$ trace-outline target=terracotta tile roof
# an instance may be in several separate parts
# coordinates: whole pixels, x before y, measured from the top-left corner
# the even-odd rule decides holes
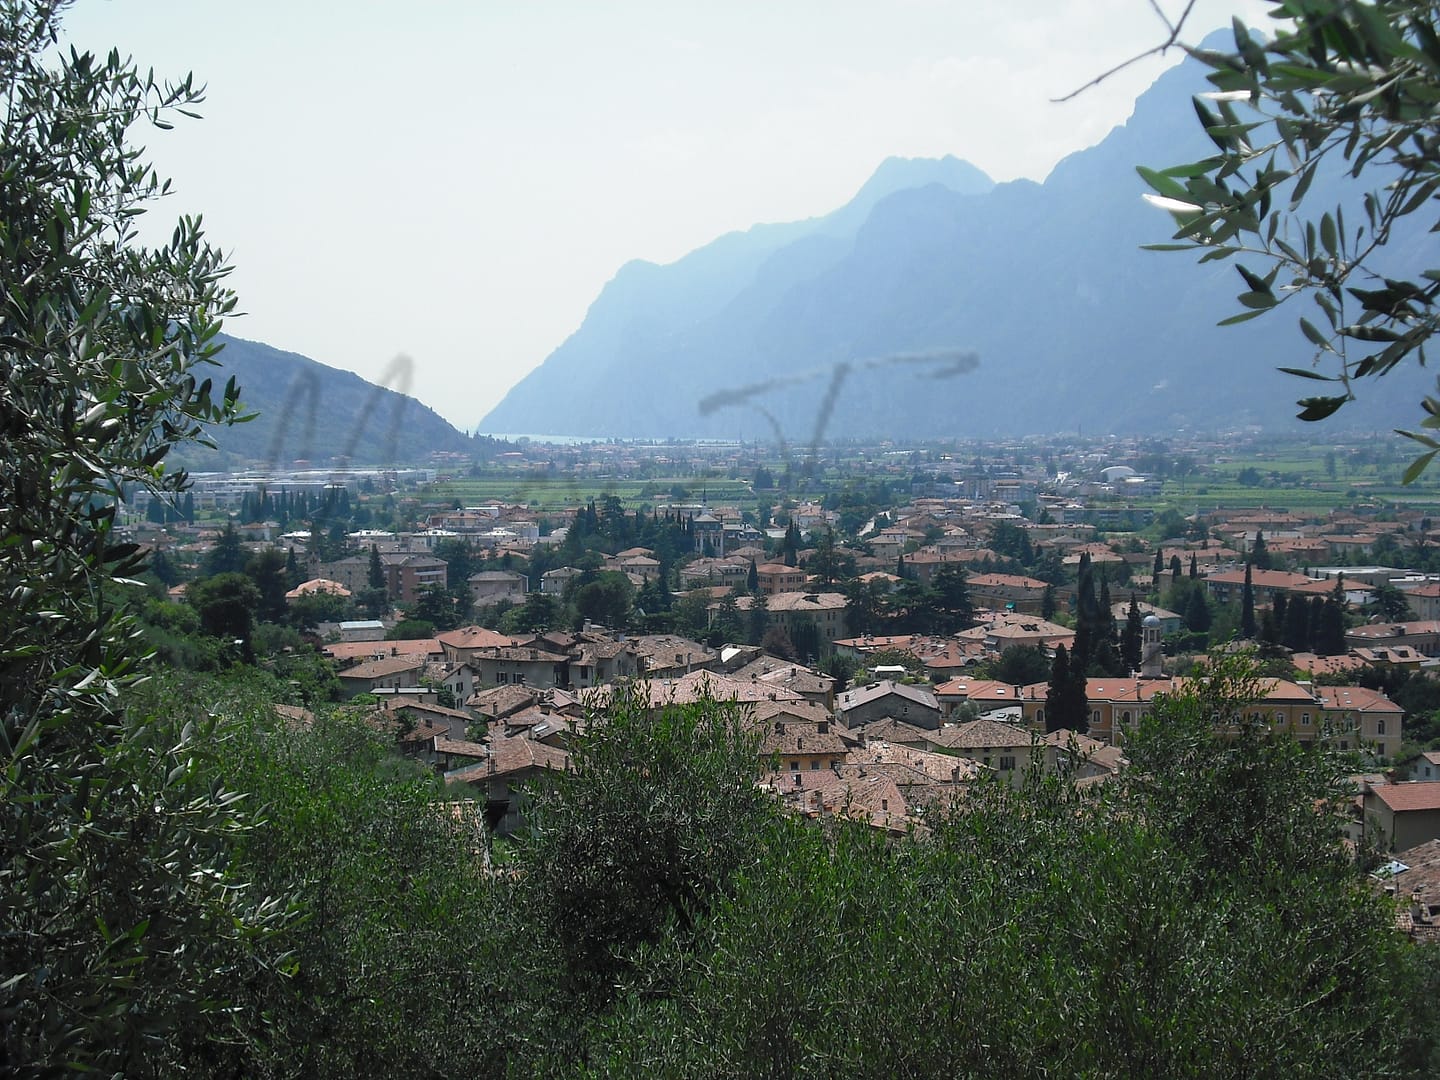
[[[485,745],[480,743],[441,736],[434,736],[431,741],[432,748],[436,753],[481,759],[487,757],[489,751]]]
[[[704,700],[747,702],[778,701],[800,702],[805,700],[801,695],[785,688],[700,670],[675,679],[657,679],[641,680],[635,684],[636,691],[652,709],[669,704],[686,704]],[[604,707],[614,694],[614,686],[606,684],[581,691],[581,699],[589,707]]]
[[[902,721],[886,717],[848,732],[852,738],[858,738],[866,742],[872,741],[893,743],[903,745],[929,745],[938,733]]]
[[[778,721],[769,728],[761,742],[760,752],[762,756],[777,755],[845,755],[849,746],[833,729],[823,732],[819,730],[819,725],[810,723]]]
[[[832,714],[822,705],[806,700],[772,701],[767,699],[750,703],[749,709],[750,719],[756,725],[772,724],[776,720],[792,719],[801,722],[817,723],[833,720]]]
[[[1043,591],[1047,586],[1047,582],[1026,576],[996,573],[972,575],[967,578],[967,586],[973,588],[985,588],[1006,587]]]
[[[481,782],[490,778],[508,777],[533,770],[565,771],[571,758],[567,751],[536,741],[519,737],[499,737],[491,740],[487,760],[447,773],[447,778],[470,782]]]
[[[287,599],[293,599],[314,594],[329,594],[344,597],[351,596],[350,590],[340,583],[329,579],[321,578],[306,580],[284,594]]]
[[[777,594],[768,598],[768,609],[772,614],[779,613],[843,610],[847,604],[846,597],[842,593],[826,592],[813,593],[797,592]]]
[[[1282,571],[1251,569],[1251,585],[1256,588],[1291,590],[1305,589],[1317,580],[1304,575]],[[1242,569],[1218,571],[1204,575],[1202,581],[1239,586],[1243,585],[1246,573]],[[1333,589],[1334,583],[1320,579],[1329,589]]]
[[[466,650],[488,647],[497,647],[513,645],[516,639],[476,625],[472,625],[467,627],[437,635],[437,639],[444,647]]]
[[[340,679],[355,679],[359,680],[381,678],[413,671],[418,672],[423,668],[425,661],[421,658],[409,656],[393,656],[362,663],[338,673]]]
[[[386,656],[429,657],[442,655],[442,650],[438,640],[434,638],[384,641],[352,642],[338,642],[325,645],[322,650],[326,655],[338,661],[361,659],[376,659]]]
[[[1404,622],[1379,623],[1353,627],[1346,630],[1346,638],[1382,640],[1390,637],[1435,635],[1440,634],[1440,621],[1432,620],[1416,620]]]
[[[529,687],[506,684],[478,691],[471,696],[464,704],[484,717],[492,719],[502,718],[533,704],[539,699],[541,691]]]
[[[840,775],[871,775],[877,773],[888,776],[900,785],[919,785],[965,783],[976,779],[983,767],[971,759],[886,742],[869,742],[863,747],[850,749]]]
[[[1029,730],[1022,726],[981,718],[958,726],[947,726],[932,734],[934,743],[953,749],[1018,748],[1028,748],[1033,740]]]
[[[1440,781],[1408,782],[1375,786],[1371,790],[1391,811],[1398,812],[1440,810]]]
[[[1356,686],[1316,686],[1315,693],[1322,701],[1326,709],[1335,710],[1351,710],[1365,712],[1377,712],[1400,714],[1403,710],[1380,691]]]

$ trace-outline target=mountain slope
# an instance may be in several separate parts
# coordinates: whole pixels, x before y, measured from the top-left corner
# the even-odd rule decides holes
[[[482,429],[622,436],[776,436],[791,441],[856,436],[990,436],[1062,430],[1145,432],[1294,424],[1292,402],[1313,389],[1274,369],[1306,366],[1311,354],[1294,326],[1299,308],[1228,329],[1214,324],[1232,313],[1239,282],[1231,263],[1196,264],[1192,256],[1141,251],[1141,245],[1169,239],[1170,219],[1144,202],[1136,163],[1164,166],[1203,157],[1210,146],[1193,119],[1189,96],[1204,87],[1199,70],[1186,64],[1165,74],[1138,100],[1133,116],[1098,145],[1064,159],[1042,185],[1023,180],[994,186],[962,161],[886,163],[850,204],[825,218],[727,236],[667,267],[631,263],[604,289],[581,327],[484,419]],[[1410,419],[1427,381],[1416,370],[1401,370],[1373,386],[1338,418],[1352,425],[1389,427]]]
[[[286,466],[297,459],[323,463],[346,457],[358,464],[386,464],[424,461],[433,451],[473,452],[473,441],[416,399],[372,384],[354,374],[263,344],[224,335],[217,367],[197,370],[197,378],[210,378],[219,388],[233,375],[240,389],[240,400],[245,411],[259,413],[253,421],[209,432],[218,450],[189,446],[176,450],[174,460],[193,470]]]

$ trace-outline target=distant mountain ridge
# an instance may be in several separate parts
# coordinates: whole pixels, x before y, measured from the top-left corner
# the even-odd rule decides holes
[[[261,343],[222,334],[217,367],[196,369],[197,379],[210,378],[218,388],[234,375],[244,411],[258,414],[253,420],[226,428],[209,429],[217,450],[190,445],[176,448],[174,461],[196,471],[252,467],[286,467],[298,460],[323,465],[345,458],[357,464],[421,463],[435,452],[474,453],[476,443],[418,400],[387,388],[371,384],[359,376]]]
[[[1240,285],[1231,262],[1197,266],[1194,256],[1145,252],[1140,247],[1170,238],[1170,219],[1144,202],[1135,165],[1167,166],[1205,157],[1211,146],[1195,122],[1189,96],[1205,87],[1198,66],[1188,63],[1167,72],[1137,101],[1133,116],[1096,146],[1063,159],[1042,184],[1022,180],[997,185],[963,160],[888,160],[849,204],[823,217],[728,234],[667,266],[631,262],[600,292],[581,327],[482,420],[481,431],[548,431],[615,437],[730,436],[783,438],[1001,436],[1060,430],[1135,433],[1293,426],[1294,399],[1315,391],[1275,368],[1307,366],[1311,356],[1289,312],[1278,312],[1240,327],[1218,328],[1215,322],[1233,313]],[[1336,419],[1351,426],[1410,424],[1429,379],[1412,365],[1371,386]]]

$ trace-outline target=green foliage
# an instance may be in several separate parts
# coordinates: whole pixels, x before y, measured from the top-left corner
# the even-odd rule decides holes
[[[604,626],[619,629],[627,626],[636,590],[626,574],[616,571],[602,571],[594,580],[582,585],[575,591],[573,603],[581,617]]]
[[[7,600],[0,615],[0,1035],[4,1068],[17,1076],[86,1068],[137,1075],[173,1075],[199,1065],[211,1038],[219,1055],[230,991],[257,973],[234,949],[265,925],[273,911],[225,879],[223,843],[243,822],[229,785],[204,773],[203,759],[220,726],[203,715],[177,725],[126,707],[146,647],[121,609],[122,581],[140,570],[138,551],[112,536],[115,502],[121,490],[143,489],[169,500],[185,486],[185,474],[164,468],[171,447],[237,415],[237,389],[204,379],[222,316],[233,307],[221,254],[204,242],[198,219],[181,219],[167,244],[148,250],[135,241],[136,219],[166,187],[130,141],[131,128],[143,122],[163,128],[200,99],[189,78],[167,85],[115,53],[103,58],[56,49],[60,5],[32,0],[0,2],[0,441],[0,585]]]
[[[1434,1041],[1425,994],[1432,957],[1393,932],[1390,909],[1343,853],[1329,807],[1340,763],[1283,741],[1217,739],[1211,723],[1238,710],[1249,675],[1222,664],[1211,692],[1161,703],[1156,720],[1127,747],[1144,765],[1095,798],[1053,779],[1016,791],[1003,784],[979,784],[953,813],[932,815],[927,839],[887,837],[858,823],[816,828],[784,818],[766,828],[755,864],[715,907],[697,963],[693,946],[663,939],[649,961],[654,972],[679,973],[679,990],[663,993],[638,974],[590,1028],[589,1075],[737,1076],[1008,1075],[1148,1076],[1425,1075]]]
[[[435,779],[393,756],[373,732],[341,715],[323,713],[310,730],[257,722],[245,731],[230,755],[235,778],[264,810],[264,825],[247,833],[235,851],[236,874],[245,876],[261,894],[292,897],[299,918],[271,946],[283,951],[291,975],[257,988],[256,1008],[268,1018],[247,1071],[253,1074],[343,1077],[360,1075],[459,1076],[485,1071],[497,1048],[492,1009],[503,1008],[504,990],[494,983],[510,966],[500,958],[513,932],[503,921],[520,910],[501,903],[510,886],[484,872],[485,839],[477,806],[445,802]]]
[[[240,573],[226,572],[190,583],[186,591],[186,601],[197,611],[203,632],[233,645],[247,659],[253,658],[251,641],[255,612],[260,602],[260,592],[248,577]]]
[[[1018,792],[1000,784],[979,785],[955,813],[932,816],[928,840],[888,838],[857,823],[817,829],[784,818],[767,829],[757,863],[714,910],[701,963],[682,964],[666,938],[651,961],[657,970],[682,972],[681,991],[659,995],[638,978],[591,1030],[592,1074],[697,1076],[1040,1075],[1145,1076],[1423,1074],[1434,1037],[1405,1004],[1430,984],[1429,957],[1392,933],[1388,908],[1339,851],[1333,822],[1314,800],[1333,790],[1331,762],[1308,768],[1293,756],[1299,749],[1216,740],[1209,721],[1235,704],[1223,690],[1202,700],[1175,699],[1131,747],[1147,764],[1133,789],[1120,784],[1098,799],[1051,780]],[[1226,836],[1255,825],[1261,848],[1233,843],[1230,864],[1218,862],[1199,825],[1212,814]],[[1236,690],[1245,676],[1221,671],[1222,686]]]
[[[334,622],[350,618],[354,606],[350,599],[328,591],[320,591],[301,595],[287,602],[287,617],[292,624],[301,629],[314,629],[324,622]]]
[[[1176,218],[1175,243],[1155,247],[1202,252],[1202,261],[1235,257],[1243,288],[1237,297],[1241,311],[1224,322],[1245,321],[1287,304],[1311,301],[1315,307],[1300,315],[1299,328],[1314,357],[1311,367],[1281,369],[1321,384],[1316,395],[1300,400],[1300,419],[1323,420],[1354,398],[1358,379],[1381,377],[1412,356],[1420,361],[1439,320],[1440,269],[1410,270],[1393,252],[1430,226],[1430,209],[1440,185],[1440,112],[1440,44],[1434,7],[1419,0],[1315,0],[1281,5],[1275,12],[1283,22],[1272,41],[1260,42],[1237,19],[1233,52],[1189,51],[1208,67],[1216,94],[1195,98],[1195,112],[1217,152],[1200,162],[1140,173]],[[1426,396],[1420,432],[1402,431],[1425,450],[1404,476],[1411,482],[1440,450],[1430,431],[1440,426],[1440,400]],[[1330,202],[1318,209],[1306,197],[1319,192]]]
[[[219,765],[239,719],[228,704],[210,711],[179,689],[157,691],[101,718],[93,713],[87,741],[64,754],[24,745],[9,751],[5,779],[6,873],[0,876],[0,969],[9,973],[0,996],[0,1057],[12,1075],[30,1075],[88,1067],[137,1076],[173,1076],[185,1070],[216,1071],[248,1038],[236,988],[275,975],[281,959],[256,948],[289,923],[286,903],[253,891],[227,873],[231,848],[255,823],[245,812],[244,791]]]
[[[989,677],[1011,685],[1026,685],[1046,681],[1050,674],[1050,661],[1044,648],[1037,646],[1021,646],[1008,647],[994,663]]]
[[[772,801],[755,786],[758,743],[745,729],[743,712],[733,704],[710,702],[651,710],[636,692],[621,691],[612,705],[590,719],[573,756],[571,770],[535,791],[531,815],[532,833],[521,849],[528,911],[559,964],[559,990],[588,1002],[605,1001],[642,962],[648,948],[668,936],[684,944],[702,935],[712,907],[754,860],[763,825],[773,814]]]

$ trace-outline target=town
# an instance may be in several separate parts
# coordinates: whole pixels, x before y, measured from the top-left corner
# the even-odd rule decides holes
[[[1031,770],[1061,771],[1096,784],[1126,768],[1125,742],[1159,697],[1180,693],[1214,650],[1250,649],[1264,684],[1245,720],[1353,756],[1355,789],[1346,834],[1408,864],[1407,851],[1440,838],[1440,534],[1424,501],[1379,499],[1371,493],[1398,455],[1378,456],[1367,442],[1318,450],[1262,442],[1251,454],[1309,458],[1292,487],[1273,469],[1264,480],[1235,441],[1053,441],[1005,446],[846,447],[779,461],[771,447],[724,444],[521,444],[489,470],[492,491],[532,484],[531,500],[468,505],[453,496],[482,471],[454,461],[424,468],[199,477],[176,505],[144,499],[126,507],[126,531],[150,552],[154,587],[141,616],[163,658],[208,670],[249,661],[285,674],[295,692],[283,705],[310,711],[343,702],[484,810],[487,826],[502,840],[522,828],[528,787],[566,769],[573,742],[613,695],[637,686],[651,708],[706,699],[738,702],[757,738],[757,777],[781,803],[806,816],[848,815],[902,834],[985,774],[1022,786]],[[1402,870],[1390,886],[1440,899],[1440,884]],[[1211,487],[1234,493],[1250,497],[1200,508]],[[560,455],[569,493],[550,483]],[[1332,506],[1314,504],[1328,482]]]

